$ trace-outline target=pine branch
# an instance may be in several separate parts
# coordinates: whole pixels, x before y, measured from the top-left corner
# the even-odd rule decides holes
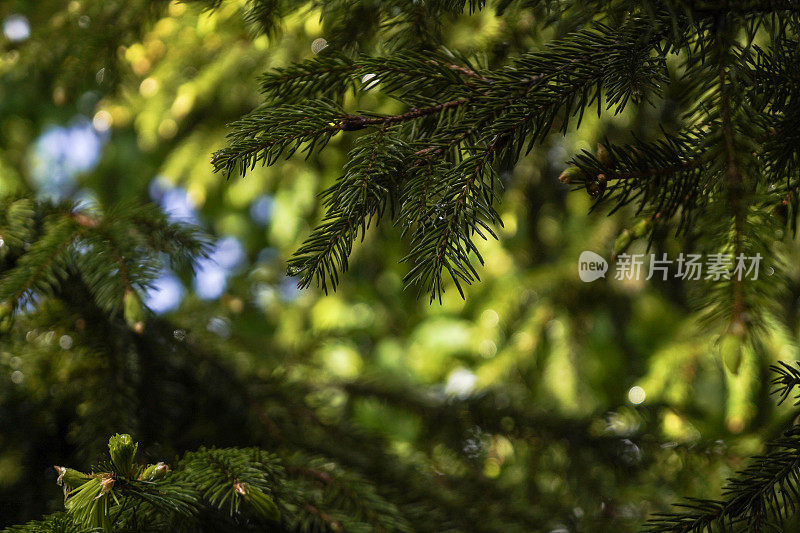
[[[707,171],[710,163],[708,155],[700,149],[706,132],[699,128],[676,135],[665,134],[661,139],[653,142],[641,142],[620,146],[607,143],[600,146],[596,155],[585,151],[570,161],[570,166],[559,178],[564,183],[582,185],[598,204],[605,203],[613,205],[612,212],[631,203],[635,203],[637,215],[646,210],[653,218],[668,220],[679,212],[684,218],[679,227],[687,230],[691,227],[688,223],[697,194],[697,185],[702,174]]]
[[[51,293],[59,277],[63,272],[63,263],[68,250],[75,240],[79,238],[85,230],[77,224],[71,217],[61,214],[52,216],[50,220],[45,223],[45,235],[36,241],[30,249],[18,262],[17,266],[5,275],[0,282],[0,301],[8,300],[15,306],[22,305],[31,299],[34,292],[45,294]]]
[[[324,146],[337,132],[379,127],[388,144],[402,146],[408,134],[427,136],[415,159],[407,160],[404,168],[396,161],[389,165],[397,176],[422,176],[416,168],[423,162],[428,178],[397,186],[403,190],[403,216],[413,221],[412,248],[404,260],[413,263],[406,282],[418,283],[435,298],[444,290],[442,275],[446,270],[463,296],[463,285],[479,279],[470,257],[480,258],[472,236],[495,235],[491,227],[500,222],[493,205],[498,195],[494,165],[514,163],[522,151],[545,137],[559,118],[564,132],[573,116],[581,117],[586,107],[601,100],[601,88],[605,88],[607,104],[618,112],[631,100],[643,99],[663,81],[663,60],[649,55],[667,32],[665,28],[652,29],[652,21],[634,19],[617,30],[597,23],[592,29],[573,34],[544,52],[524,55],[511,66],[491,73],[453,62],[442,56],[426,57],[409,53],[382,58],[350,59],[340,54],[323,57],[267,75],[262,82],[266,96],[280,102],[298,102],[260,109],[232,126],[230,146],[214,155],[215,170],[229,174],[237,168],[242,174],[259,164],[270,165],[302,148],[309,153]],[[336,286],[360,227],[362,240],[368,221],[381,213],[388,198],[371,193],[369,202],[353,195],[331,194],[326,201],[328,216],[297,253],[289,268],[293,274],[302,274],[299,284],[304,288],[314,280],[322,287]],[[409,111],[395,115],[352,115],[329,101],[299,102],[310,96],[340,98],[344,91],[356,87],[356,77],[365,71],[375,76],[365,82],[397,97],[416,102]],[[372,164],[353,159],[345,170],[345,176],[366,166],[372,173]],[[463,150],[469,154],[463,161],[443,164],[442,158],[460,158]],[[358,148],[349,157],[355,158],[362,153]],[[439,101],[424,95],[431,90]],[[415,212],[408,213],[409,206],[416,206]]]
[[[482,265],[483,260],[472,239],[473,234],[485,239],[487,235],[497,238],[490,225],[500,222],[493,205],[495,200],[494,177],[488,167],[488,159],[493,152],[488,151],[481,157],[472,157],[465,160],[446,175],[442,182],[433,184],[432,195],[439,199],[435,205],[428,209],[415,234],[415,245],[402,261],[410,261],[422,257],[426,258],[417,261],[405,278],[406,283],[417,284],[431,295],[431,300],[437,297],[441,300],[443,289],[442,271],[447,270],[460,294],[464,296],[461,282],[469,284],[480,278],[472,265],[470,255],[474,254]],[[426,259],[432,256],[432,262]]]
[[[772,380],[771,384],[776,387],[772,392],[779,397],[779,405],[786,401],[796,387],[800,386],[800,368],[796,368],[780,360],[777,365],[771,365],[770,369],[778,375]],[[795,398],[795,405],[800,405],[800,392]],[[799,365],[800,362],[794,362]]]
[[[743,195],[746,194],[743,172],[738,161],[739,153],[742,143],[736,140],[731,105],[731,91],[735,89],[730,76],[728,61],[732,59],[729,51],[731,35],[736,29],[718,28],[716,32],[716,42],[719,53],[718,65],[719,87],[719,106],[726,168],[724,173],[730,207],[733,217],[733,244],[734,258],[743,254],[744,209],[741,204]],[[746,320],[745,314],[746,310],[743,282],[742,278],[734,277],[732,281],[733,300],[732,323],[744,324]],[[725,24],[724,18],[721,24]]]
[[[408,532],[413,530],[396,506],[379,495],[373,486],[360,476],[344,470],[324,461],[301,455],[297,455],[291,458],[286,471],[292,475],[298,487],[309,491],[309,495],[315,492],[321,496],[306,504],[306,509],[310,515],[307,519],[319,518],[327,525],[338,524],[346,530],[351,531],[363,530]]]
[[[778,527],[781,522],[800,509],[800,429],[795,425],[784,433],[782,437],[768,444],[766,453],[752,458],[749,466],[735,475],[724,488],[722,500],[691,499],[679,505],[686,511],[664,514],[658,514],[648,522],[650,533],[678,532],[683,533],[722,530],[736,526],[755,533],[771,526]],[[800,370],[784,362],[769,367],[777,376],[771,381],[775,387],[772,392],[779,398],[779,404],[784,402],[800,382]]]
[[[104,210],[98,209],[80,210],[71,205],[30,204],[17,201],[8,208],[8,220],[13,222],[1,230],[16,257],[14,265],[0,277],[0,301],[17,308],[42,297],[58,295],[73,273],[77,273],[91,292],[95,303],[102,309],[112,314],[122,309],[126,295],[142,292],[156,277],[161,268],[161,254],[165,255],[174,266],[191,269],[197,259],[207,254],[208,240],[195,228],[168,222],[165,215],[155,206],[120,205]],[[43,219],[45,223],[38,225],[37,218]]]
[[[263,96],[274,104],[297,104],[309,99],[330,99],[340,103],[346,93],[373,90],[379,87],[382,92],[391,93],[399,96],[421,94],[455,99],[465,94],[458,88],[474,86],[466,77],[485,82],[491,81],[471,67],[456,64],[455,61],[468,62],[462,57],[451,57],[449,50],[443,50],[439,53],[401,52],[388,57],[371,57],[353,58],[341,53],[334,52],[317,56],[304,62],[272,70],[260,78]]]
[[[372,221],[379,222],[387,206],[393,203],[393,192],[401,172],[405,150],[401,143],[385,138],[385,129],[371,135],[361,137],[349,155],[343,176],[323,194],[328,211],[322,224],[313,231],[289,263],[289,271],[294,275],[300,275],[298,287],[305,287],[315,281],[326,293],[329,285],[334,289],[338,283],[338,273],[346,271],[353,242],[358,238],[359,231],[362,241]]]
[[[728,528],[739,527],[755,533],[787,518],[790,513],[796,512],[800,503],[800,437],[797,432],[788,432],[785,436],[770,443],[767,452],[751,459],[751,464],[730,481],[723,491],[723,500],[692,499],[678,505],[687,511],[673,514],[659,514],[650,520],[647,531],[654,533],[678,532],[682,533],[712,531],[717,527],[721,530]]]

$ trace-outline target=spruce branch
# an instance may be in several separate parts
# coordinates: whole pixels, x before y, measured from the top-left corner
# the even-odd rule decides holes
[[[329,525],[338,524],[348,531],[367,530],[409,532],[412,528],[396,505],[387,500],[369,483],[360,475],[345,470],[328,462],[302,454],[297,454],[288,460],[286,468],[297,488],[303,491],[316,492],[321,496],[304,505],[311,519],[318,518]]]
[[[51,293],[58,277],[63,271],[64,256],[75,240],[79,238],[85,230],[77,224],[71,216],[65,216],[61,214],[52,216],[50,220],[45,222],[45,235],[34,243],[29,250],[18,262],[17,266],[0,280],[0,301],[9,301],[15,306],[19,306],[32,299],[34,291],[45,294]]]
[[[310,155],[313,151],[322,149],[333,136],[342,131],[355,131],[374,126],[391,126],[445,112],[468,103],[469,99],[463,98],[440,103],[426,108],[415,108],[405,113],[385,116],[366,116],[349,114],[329,102],[317,101],[298,107],[267,108],[257,111],[232,125],[235,129],[231,136],[231,146],[215,153],[212,161],[216,171],[223,171],[229,176],[237,168],[243,177],[248,170],[252,171],[258,163],[268,166],[272,165],[284,154],[288,157],[305,144],[304,150]]]
[[[383,128],[374,134],[361,137],[350,154],[342,177],[331,187],[323,193],[328,210],[322,224],[313,231],[289,263],[289,273],[301,276],[297,286],[306,287],[315,281],[326,293],[329,285],[334,290],[338,282],[338,274],[347,270],[349,256],[354,242],[359,236],[363,240],[367,230],[373,221],[379,222],[387,206],[394,203],[393,197],[402,167],[406,150],[401,143],[385,137],[385,132],[390,123],[386,123]]]
[[[178,475],[181,480],[196,487],[204,499],[212,508],[227,509],[231,516],[236,515],[243,504],[248,503],[265,518],[274,521],[279,520],[280,512],[272,495],[275,485],[283,475],[283,470],[275,456],[256,449],[201,449],[185,456],[177,467]]]
[[[722,500],[690,499],[677,505],[686,510],[656,515],[648,522],[648,531],[652,533],[682,533],[724,530],[732,528],[755,532],[779,528],[781,523],[800,509],[800,433],[797,426],[793,426],[781,437],[769,443],[766,452],[752,458],[749,465],[733,477],[724,488]],[[800,381],[800,370],[784,362],[769,367],[777,374],[771,383],[776,386],[772,392],[779,397],[779,403],[785,401]]]
[[[649,21],[634,19],[617,30],[601,24],[569,36],[542,52],[523,55],[510,66],[490,73],[442,56],[426,57],[407,52],[383,58],[350,59],[340,54],[322,57],[266,75],[261,82],[266,96],[279,104],[261,108],[233,126],[230,146],[214,155],[215,170],[229,174],[237,168],[242,174],[259,164],[270,165],[303,146],[309,154],[339,132],[378,127],[389,145],[403,145],[409,134],[421,136],[415,158],[408,158],[405,165],[392,164],[396,182],[402,192],[401,209],[403,220],[412,220],[412,247],[404,260],[413,264],[406,279],[440,298],[444,287],[441,273],[447,272],[462,296],[463,286],[479,278],[471,256],[481,261],[472,236],[495,236],[492,226],[500,222],[494,207],[498,194],[494,165],[514,163],[522,151],[544,138],[559,119],[565,132],[573,116],[581,117],[586,107],[600,101],[604,89],[607,105],[621,111],[630,99],[639,100],[655,90],[663,80],[663,60],[650,54],[668,31],[663,28],[653,29]],[[382,213],[386,199],[365,204],[364,199],[336,193],[326,196],[327,217],[291,261],[290,272],[302,275],[299,284],[305,288],[315,279],[321,287],[336,286],[360,227],[362,240],[367,221]],[[288,95],[338,98],[345,91],[356,86],[355,77],[365,72],[375,75],[367,83],[404,100],[415,102],[407,112],[394,115],[353,115],[327,100],[287,100]],[[354,159],[345,170],[345,177],[362,163]],[[428,91],[436,93],[438,101],[425,95]],[[362,153],[355,149],[351,159]],[[371,162],[363,165],[372,172]],[[411,184],[400,183],[409,177]]]
[[[481,82],[490,82],[483,73],[478,72],[464,57],[453,57],[449,50],[425,54],[407,51],[397,53],[387,57],[366,57],[354,58],[339,52],[333,52],[315,57],[304,62],[272,70],[260,78],[262,92],[265,98],[274,104],[298,104],[308,99],[329,99],[340,103],[345,93],[374,90],[380,86],[381,91],[392,93],[398,96],[420,94],[436,95],[441,97],[443,93],[454,100],[464,88],[474,86],[467,78],[477,79]],[[463,65],[454,62],[461,61]]]
[[[120,205],[108,208],[79,209],[72,205],[20,204],[16,201],[9,206],[8,213],[16,221],[3,229],[16,260],[0,279],[0,301],[17,308],[42,297],[59,296],[73,274],[79,276],[91,293],[97,306],[112,314],[121,309],[126,295],[141,292],[156,278],[161,267],[160,255],[164,254],[173,265],[191,269],[197,259],[207,254],[209,241],[195,228],[170,222],[156,206]]]
[[[559,177],[563,183],[581,186],[600,203],[613,204],[612,212],[634,202],[637,214],[647,211],[654,217],[667,220],[679,213],[685,217],[691,214],[700,175],[707,170],[710,163],[708,154],[702,151],[701,144],[706,132],[699,128],[675,135],[665,134],[662,138],[652,142],[640,142],[619,146],[607,142],[599,146],[596,155],[585,151],[569,161],[571,166]],[[678,227],[689,228],[685,222]]]
[[[751,464],[731,479],[723,491],[723,500],[691,499],[679,505],[686,511],[669,514],[658,514],[648,522],[648,532],[653,533],[682,533],[724,530],[728,528],[737,528],[755,533],[775,526],[797,510],[800,502],[800,437],[797,432],[789,431],[785,436],[770,443],[767,452],[751,459]]]
[[[800,386],[800,369],[781,361],[776,364],[769,367],[776,375],[770,383],[776,388],[772,392],[779,397],[778,403],[781,404],[788,399],[796,387]],[[795,405],[800,404],[800,393],[795,398]],[[800,365],[800,363],[796,362],[794,363]]]
[[[730,207],[733,217],[733,249],[735,258],[743,254],[744,211],[741,204],[743,194],[746,194],[743,172],[739,165],[738,159],[742,144],[735,137],[734,123],[730,91],[735,87],[730,76],[730,66],[725,63],[732,58],[729,51],[731,35],[735,30],[734,28],[717,28],[716,35],[716,40],[719,56],[718,62],[719,104],[722,134],[724,145],[725,168],[724,173]],[[743,280],[735,276],[732,281],[733,300],[732,323],[743,325],[747,322]],[[720,24],[725,24],[724,18]]]
[[[483,260],[472,239],[473,234],[486,239],[486,234],[496,238],[490,224],[499,223],[499,218],[493,206],[495,200],[494,179],[491,169],[487,169],[488,159],[493,152],[488,150],[483,155],[468,158],[446,174],[441,183],[434,183],[431,194],[440,200],[426,211],[414,234],[414,246],[403,261],[410,261],[421,257],[406,275],[406,283],[417,284],[430,294],[431,301],[437,297],[441,300],[443,289],[442,273],[446,270],[463,298],[464,293],[461,283],[471,284],[480,277],[472,265],[470,255],[474,254],[482,265]]]

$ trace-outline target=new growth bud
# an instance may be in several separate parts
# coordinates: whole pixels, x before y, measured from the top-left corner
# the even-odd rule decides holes
[[[135,291],[131,290],[126,290],[124,297],[124,318],[127,325],[138,334],[143,333],[145,326],[146,315],[144,307],[139,297]]]
[[[148,465],[144,470],[139,476],[139,481],[156,481],[161,479],[166,476],[167,472],[169,471],[169,467],[163,462],[157,462],[159,463]]]
[[[649,234],[653,227],[653,223],[652,218],[648,217],[639,221],[631,228],[631,232],[634,238],[641,238]]]
[[[117,472],[125,476],[131,476],[135,471],[135,456],[138,446],[133,440],[131,436],[127,434],[118,434],[111,437],[109,441],[109,448],[111,460]]]
[[[614,243],[612,252],[615,257],[626,250],[632,241],[632,234],[630,230],[626,229],[616,238]]]
[[[649,234],[653,227],[653,219],[648,217],[637,222],[632,228],[623,230],[616,239],[613,246],[612,253],[614,257],[627,250],[633,240],[644,237]]]
[[[558,179],[561,183],[565,184],[569,184],[578,182],[583,181],[585,176],[582,170],[578,167],[574,166],[570,166],[563,171],[559,176]]]
[[[719,339],[719,350],[720,356],[726,368],[734,375],[738,373],[741,364],[745,338],[745,327],[741,322],[736,321],[731,324],[726,333]]]
[[[100,476],[100,482],[101,488],[100,493],[95,497],[98,499],[112,491],[115,481],[113,475],[109,473],[105,473]]]
[[[586,188],[588,193],[591,198],[595,199],[601,197],[604,193],[606,188],[607,182],[607,176],[604,174],[598,174],[594,180],[590,180],[586,181]]]
[[[76,488],[81,486],[93,478],[92,477],[77,470],[61,466],[54,466],[54,468],[58,474],[57,483],[59,486],[64,485],[71,488]]]
[[[273,521],[278,521],[280,518],[280,511],[272,498],[257,488],[245,483],[236,481],[233,486],[235,492],[243,497],[243,499],[247,502],[263,517]]]

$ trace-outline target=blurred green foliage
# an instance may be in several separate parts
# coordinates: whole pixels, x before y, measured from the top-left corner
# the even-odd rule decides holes
[[[327,36],[317,8],[301,9],[282,18],[279,31],[261,35],[242,19],[243,0],[223,2],[216,11],[178,2],[13,0],[0,3],[0,23],[23,15],[31,34],[17,41],[0,35],[0,193],[7,196],[57,190],[56,196],[105,203],[177,195],[212,235],[237,239],[245,257],[225,273],[227,283],[220,297],[201,298],[188,272],[174,273],[186,289],[177,307],[164,315],[198,344],[217,351],[241,375],[308,385],[302,401],[322,420],[349,424],[386,441],[397,458],[449,475],[469,474],[501,488],[539,519],[543,530],[620,531],[631,529],[682,494],[714,496],[725,479],[792,415],[789,408],[776,408],[766,393],[768,364],[796,358],[798,261],[787,261],[792,288],[781,303],[784,313],[770,325],[771,360],[746,353],[739,375],[726,374],[717,356],[713,332],[699,330],[688,303],[692,287],[670,282],[579,281],[576,262],[581,250],[594,250],[607,258],[624,219],[592,211],[588,195],[569,191],[555,179],[570,155],[630,130],[647,138],[653,113],[676,114],[668,97],[660,109],[637,108],[603,123],[588,115],[579,131],[551,137],[505,177],[500,239],[479,244],[486,263],[464,301],[451,289],[440,306],[403,289],[399,229],[385,224],[367,234],[337,292],[297,291],[285,272],[286,261],[322,215],[316,196],[336,178],[354,138],[334,137],[329,148],[305,161],[300,156],[228,181],[214,174],[208,158],[225,143],[226,124],[260,104],[257,78],[265,70],[312,56]],[[92,418],[93,405],[81,400],[81,373],[90,371],[93,354],[73,347],[72,335],[94,325],[40,319],[30,322],[26,350],[0,351],[0,526],[15,523],[58,508],[61,497],[44,467],[73,456],[76,467],[87,465],[109,433],[124,429]],[[534,11],[519,8],[518,16],[500,18],[491,9],[458,17],[441,29],[448,47],[490,63],[541,42]],[[214,414],[215,391],[186,389],[201,409],[191,424],[165,433],[176,440],[143,441],[143,449],[174,450],[218,443],[249,445],[248,435],[227,433],[224,421]],[[43,145],[49,132],[79,128],[97,137],[99,161],[66,171],[57,149]],[[463,401],[476,401],[466,426],[454,434],[439,419]],[[678,244],[665,235],[654,243],[655,251],[678,252]],[[371,109],[396,110],[396,102],[374,100]],[[359,45],[365,50],[382,46],[374,36]],[[197,361],[199,371],[215,374],[213,364]],[[66,137],[69,149],[80,149],[78,137]],[[65,176],[57,189],[48,188],[61,171]],[[643,252],[648,243],[636,242],[633,249]]]

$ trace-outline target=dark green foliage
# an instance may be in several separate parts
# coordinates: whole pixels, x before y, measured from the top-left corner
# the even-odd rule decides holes
[[[43,520],[9,528],[7,532],[66,531],[259,531],[268,530],[291,531],[322,531],[326,530],[371,531],[378,529],[397,531],[411,531],[397,507],[384,499],[364,480],[357,475],[345,472],[330,463],[304,456],[292,455],[286,468],[277,456],[255,448],[202,449],[186,454],[171,468],[163,462],[147,465],[140,464],[135,455],[137,446],[128,435],[115,435],[109,442],[111,462],[99,463],[87,474],[57,465],[58,484],[64,486],[66,511],[52,515]],[[130,441],[126,448],[119,443],[123,439]]]
[[[214,155],[215,168],[229,175],[234,169],[244,173],[259,163],[269,165],[300,148],[309,152],[323,148],[334,134],[371,128],[374,150],[403,152],[402,167],[392,166],[395,196],[386,187],[374,200],[381,204],[398,204],[396,221],[410,230],[411,248],[405,260],[412,265],[406,279],[434,297],[441,297],[446,273],[459,290],[479,278],[473,259],[481,260],[474,238],[494,236],[492,228],[500,222],[494,207],[501,189],[498,168],[510,166],[555,126],[566,131],[573,117],[578,124],[588,106],[609,107],[619,112],[632,100],[637,102],[655,95],[666,78],[664,57],[674,47],[665,28],[649,19],[632,17],[617,29],[600,24],[560,40],[543,52],[530,53],[497,70],[481,69],[445,52],[421,55],[405,52],[386,57],[353,59],[336,53],[266,75],[261,82],[269,103],[232,126],[230,146]],[[344,211],[348,221],[333,225],[327,220],[311,237],[317,242],[336,240],[343,226],[366,225],[383,210],[335,196],[327,199],[328,218],[340,220]],[[410,105],[408,112],[387,116],[347,113],[337,105],[347,91],[368,90],[379,90]],[[346,268],[350,245],[342,243],[335,269],[320,270],[317,257],[304,247],[292,263],[292,272],[301,274],[301,287],[315,279],[320,287],[335,287],[339,270]],[[371,173],[378,158],[356,157],[362,150],[352,153],[344,177]],[[357,238],[351,231],[348,243]]]
[[[72,205],[35,205],[28,199],[5,201],[1,209],[6,215],[0,230],[8,245],[0,249],[0,258],[5,274],[0,282],[0,300],[17,309],[36,299],[49,295],[72,274],[78,275],[90,290],[95,304],[106,312],[113,313],[121,310],[125,293],[142,291],[156,276],[163,263],[163,256],[177,269],[191,269],[196,259],[204,254],[207,246],[203,236],[194,227],[168,222],[163,212],[156,205],[118,206],[105,210],[96,209],[82,210]]]
[[[215,168],[227,174],[277,162],[278,157],[301,148],[310,154],[341,132],[369,129],[370,158],[359,149],[349,156],[342,187],[359,175],[375,189],[357,200],[350,196],[329,195],[325,204],[329,213],[291,263],[290,274],[299,275],[301,288],[314,281],[324,289],[335,288],[355,240],[384,212],[383,205],[399,205],[392,215],[410,241],[406,282],[439,299],[450,281],[463,296],[463,286],[480,278],[475,262],[483,263],[475,238],[486,239],[500,222],[496,209],[502,187],[498,174],[556,129],[565,132],[594,106],[599,116],[607,109],[619,114],[629,102],[652,102],[669,86],[668,57],[675,55],[673,72],[686,84],[684,131],[665,133],[663,139],[606,148],[604,162],[587,153],[572,162],[581,170],[571,182],[580,182],[598,204],[610,204],[615,209],[632,202],[657,226],[668,227],[677,218],[676,230],[700,241],[703,251],[729,254],[734,261],[757,256],[778,265],[781,255],[768,236],[792,223],[772,216],[772,209],[796,204],[790,170],[796,143],[778,129],[793,95],[781,79],[788,79],[793,63],[791,35],[797,21],[781,7],[744,4],[719,9],[648,3],[631,10],[612,26],[599,22],[550,44],[545,51],[523,55],[496,69],[479,68],[446,52],[420,55],[403,51],[377,58],[331,53],[266,75],[262,81],[266,106],[232,125],[231,145],[214,156]],[[767,307],[776,281],[744,284],[738,279],[713,280],[700,300],[710,322],[757,330],[760,309]],[[348,113],[339,106],[347,92],[358,93],[377,90],[407,104],[408,112],[386,116]],[[375,166],[392,175],[392,187],[374,185]],[[400,154],[401,166],[384,164],[376,154],[389,151]],[[756,39],[770,43],[770,49],[757,46]]]
[[[64,485],[66,511],[50,517],[43,523],[38,522],[12,528],[8,531],[38,531],[44,528],[87,531],[96,529],[104,531],[121,530],[152,531],[247,530],[279,524],[281,514],[274,500],[273,491],[283,483],[283,471],[277,458],[255,449],[204,449],[188,454],[171,469],[163,463],[143,466],[135,458],[136,446],[129,435],[116,435],[108,442],[112,462],[98,464],[90,474],[81,474],[59,466],[58,483]],[[119,444],[124,438],[129,441],[128,447]],[[80,485],[74,485],[73,479],[80,476]]]
[[[614,115],[660,103],[664,94],[680,89],[678,124],[665,124],[659,137],[629,140],[575,156],[562,177],[610,212],[632,204],[640,220],[622,241],[674,232],[700,251],[763,257],[780,264],[779,233],[796,227],[798,171],[798,17],[794,2],[500,2],[496,13],[512,18],[516,10],[531,10],[554,37],[546,47],[514,56],[466,57],[440,47],[442,28],[461,14],[486,8],[482,2],[318,2],[329,44],[312,59],[265,73],[260,82],[265,102],[231,125],[228,145],[213,155],[213,168],[228,178],[300,153],[314,158],[338,135],[356,136],[338,179],[322,195],[325,213],[288,266],[301,285],[335,289],[356,243],[383,220],[390,218],[407,241],[405,281],[434,300],[450,287],[461,293],[480,277],[481,241],[494,236],[502,223],[498,208],[511,169],[537,145],[579,126],[587,114]],[[25,401],[52,424],[29,440],[52,453],[96,455],[105,436],[115,431],[134,432],[144,445],[138,450],[126,436],[112,437],[110,459],[83,475],[67,470],[66,510],[8,531],[404,531],[532,531],[563,512],[534,485],[517,490],[492,483],[480,468],[487,435],[531,439],[530,455],[550,450],[536,439],[562,443],[571,456],[606,462],[630,475],[645,467],[637,452],[646,448],[652,464],[665,452],[657,442],[637,441],[639,434],[596,430],[605,413],[572,423],[556,423],[537,410],[512,407],[506,390],[455,399],[361,383],[312,384],[276,363],[265,375],[222,361],[217,352],[270,352],[262,346],[220,346],[147,313],[140,296],[166,262],[184,276],[209,249],[204,235],[185,225],[172,223],[155,206],[135,204],[87,209],[22,199],[4,200],[0,214],[0,324],[4,343],[58,384]],[[660,516],[650,523],[652,531],[696,531],[735,527],[754,532],[785,521],[798,505],[798,431],[793,427],[730,482],[720,500],[693,500],[687,512]],[[707,281],[697,299],[706,321],[724,334],[726,352],[763,351],[760,335],[778,278],[746,285],[736,278]],[[346,417],[332,422],[308,407],[309,398],[327,394],[347,398],[345,410],[362,401],[406,409],[421,423],[435,461],[400,456],[387,443],[352,426]],[[293,1],[250,0],[242,8],[253,30],[275,36],[282,18],[304,7]],[[76,356],[57,369],[59,354],[43,338],[60,326],[74,332]],[[782,401],[792,394],[800,375],[784,364],[776,381]],[[357,108],[376,93],[396,102],[397,112],[379,113]],[[49,436],[67,433],[80,450],[48,450]],[[89,58],[96,47],[116,53],[118,42],[107,35],[82,51]],[[124,4],[115,1],[91,14],[108,21]],[[383,53],[362,53],[363,43],[382,39]],[[138,32],[138,26],[125,11],[121,34]],[[582,485],[584,472],[576,465],[571,487]],[[210,447],[183,453],[197,439]],[[60,48],[51,60],[69,62]],[[222,1],[197,2],[218,10]]]
[[[115,425],[142,434],[142,446],[125,435],[114,435],[107,459],[82,473],[70,468],[58,474],[68,487],[67,510],[8,531],[90,531],[90,526],[108,530],[161,531],[332,531],[469,531],[480,521],[480,531],[527,530],[538,522],[523,502],[508,515],[509,494],[500,488],[488,494],[477,485],[473,492],[464,489],[479,477],[469,471],[449,479],[450,486],[439,486],[442,475],[424,464],[404,463],[381,439],[354,428],[348,422],[332,423],[318,418],[306,403],[306,398],[334,387],[355,397],[375,397],[376,391],[343,384],[312,385],[277,374],[273,379],[238,372],[214,351],[214,345],[163,320],[145,313],[139,328],[119,311],[126,294],[117,276],[86,276],[69,254],[81,252],[73,246],[54,259],[36,290],[36,309],[15,311],[13,327],[1,339],[30,365],[30,378],[58,384],[51,388],[33,387],[25,408],[51,420],[55,432],[70,423],[79,458],[96,460]],[[19,262],[35,248],[23,244],[52,233],[52,225],[67,228],[54,242],[80,242],[96,234],[97,262],[147,263],[150,249],[163,249],[179,260],[185,246],[204,248],[186,227],[163,223],[163,215],[148,206],[103,212],[16,201],[11,204],[3,230],[10,240],[2,247],[12,280]],[[446,443],[447,455],[474,468],[475,457],[463,454],[464,438],[478,425],[499,431],[491,397],[454,403],[437,400],[418,404]],[[591,441],[590,448],[614,458],[619,443],[616,437],[592,439],[588,423],[549,428],[556,435],[570,435],[578,448]],[[128,228],[142,227],[146,215],[149,239],[141,242],[136,235],[116,246],[132,256],[115,257],[115,240],[102,238],[100,230],[126,219]],[[67,353],[49,342],[53,330],[69,331],[76,348]],[[179,460],[173,459],[196,436],[220,446],[187,453]],[[502,416],[542,428],[541,419],[510,410]],[[63,435],[43,433],[23,436],[45,448]],[[2,434],[10,439],[25,429],[13,427],[15,417],[0,421]],[[385,397],[398,406],[413,406],[413,397],[404,391]],[[36,460],[62,463],[58,449]],[[19,498],[31,498],[31,485],[19,486]],[[113,305],[94,298],[96,294],[110,294]],[[16,405],[14,396],[2,397],[3,407]],[[259,448],[231,448],[245,441]],[[111,289],[101,292],[94,287],[111,282]],[[144,280],[142,268],[136,270],[136,281]],[[174,443],[163,451],[158,441]]]
[[[311,234],[297,253],[288,268],[304,274],[299,283],[301,287],[307,287],[315,280],[325,291],[329,282],[334,288],[338,281],[338,273],[347,269],[347,263],[353,243],[361,233],[361,239],[371,224],[379,222],[388,205],[393,208],[397,194],[397,178],[402,169],[404,158],[408,151],[402,143],[390,144],[383,139],[385,131],[381,130],[372,135],[361,137],[349,155],[343,176],[323,194],[324,200],[329,209],[323,224]]]
[[[480,278],[476,263],[484,263],[475,238],[487,239],[501,222],[496,210],[502,187],[501,173],[553,131],[565,132],[589,111],[621,113],[629,103],[655,102],[677,77],[683,85],[681,124],[676,131],[664,131],[661,139],[632,142],[624,146],[606,145],[596,154],[577,155],[561,180],[584,187],[596,205],[610,205],[613,211],[633,202],[644,221],[637,228],[673,228],[693,241],[700,252],[727,254],[734,262],[756,257],[780,266],[780,250],[774,238],[795,227],[797,199],[796,86],[789,82],[797,70],[797,16],[792,4],[745,2],[702,5],[667,2],[627,3],[624,15],[612,6],[586,6],[617,20],[612,24],[597,22],[555,41],[541,52],[525,54],[496,68],[477,67],[444,51],[422,56],[401,52],[374,59],[333,53],[265,75],[262,85],[267,107],[232,125],[231,144],[215,156],[215,168],[224,173],[272,164],[286,151],[322,149],[335,134],[357,130],[369,130],[349,156],[344,175],[326,196],[327,215],[291,263],[290,274],[299,275],[301,288],[314,281],[325,290],[336,287],[339,273],[346,270],[352,245],[388,206],[400,205],[390,213],[410,241],[406,281],[439,300],[449,282],[463,295],[463,286]],[[722,502],[702,501],[695,505],[696,515],[663,518],[657,531],[699,530],[714,523],[743,523],[755,531],[791,512],[796,504],[796,441],[788,435],[731,483]],[[742,273],[709,280],[697,301],[707,323],[726,332],[721,343],[729,370],[737,372],[745,344],[761,354],[760,329],[780,282],[778,277],[744,282]],[[402,102],[408,109],[395,115],[353,114],[339,107],[346,93],[358,94],[377,90]],[[385,161],[387,151],[405,155]],[[361,177],[359,194],[350,192]],[[617,247],[623,251],[631,237]]]
[[[647,530],[653,533],[721,531],[784,531],[785,524],[797,511],[800,500],[800,429],[795,426],[785,432],[783,436],[769,443],[766,452],[750,459],[750,464],[732,478],[724,488],[721,500],[691,499],[677,505],[686,510],[672,514],[658,515],[650,520]],[[789,396],[797,384],[798,370],[785,364],[772,368],[778,375],[773,382],[776,386],[775,392],[784,400]]]
[[[777,374],[772,383],[775,388],[775,394],[779,396],[780,403],[785,402],[800,383],[800,369],[782,362],[778,365],[773,365],[772,370]],[[800,403],[800,396],[795,396],[796,404]]]
[[[394,48],[429,48],[441,42],[442,27],[465,10],[473,12],[483,7],[485,2],[477,0],[435,1],[427,2],[367,0],[358,2],[322,0],[309,3],[292,0],[248,0],[243,7],[243,16],[257,32],[272,34],[279,30],[283,18],[295,12],[308,12],[316,7],[321,13],[328,41],[333,47],[356,49],[366,41],[378,35],[386,39],[388,45]],[[185,0],[212,9],[220,8],[224,0]]]

